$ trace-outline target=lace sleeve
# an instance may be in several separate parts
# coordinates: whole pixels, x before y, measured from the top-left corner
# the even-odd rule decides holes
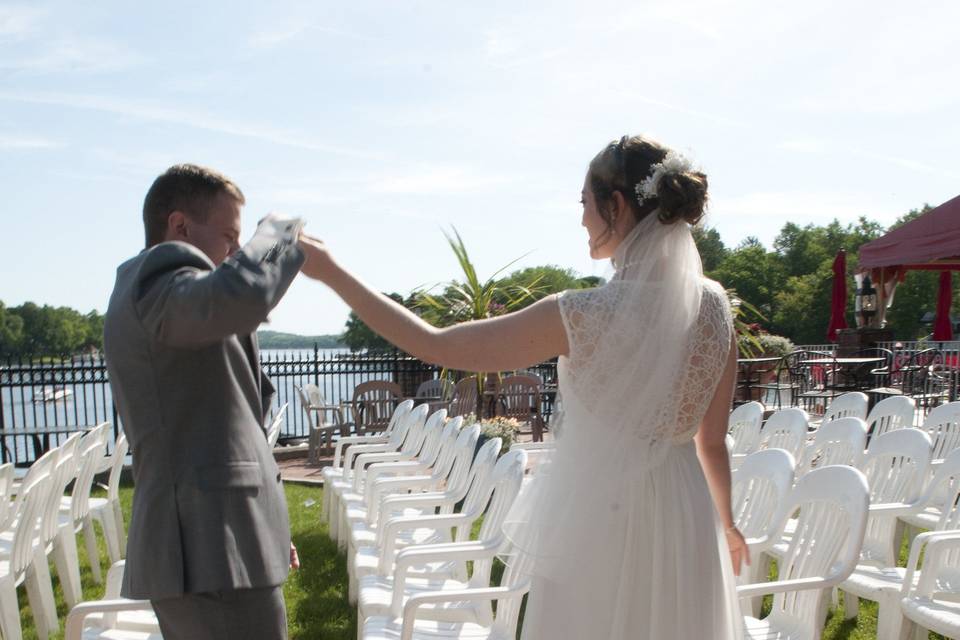
[[[612,310],[603,303],[602,288],[579,290],[568,290],[561,293],[558,298],[560,312],[568,340],[568,358],[571,364],[589,361],[592,357],[599,337],[603,334],[605,325]]]
[[[719,284],[707,280],[704,286],[698,325],[692,336],[688,361],[681,389],[675,437],[683,439],[696,432],[715,393],[727,361],[733,329],[733,318],[729,302],[725,292]]]

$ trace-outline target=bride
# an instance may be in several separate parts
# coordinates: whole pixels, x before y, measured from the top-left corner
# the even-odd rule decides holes
[[[708,180],[682,157],[647,137],[625,137],[604,147],[590,163],[582,191],[583,218],[593,259],[611,258],[615,272],[610,282],[595,289],[565,291],[511,314],[441,329],[433,327],[360,280],[336,261],[321,241],[303,235],[304,273],[329,285],[375,331],[414,357],[452,369],[474,371],[515,371],[559,355],[559,388],[564,408],[554,456],[511,512],[506,528],[514,548],[533,557],[532,583],[523,626],[524,640],[594,639],[739,639],[741,623],[732,577],[749,558],[746,543],[733,522],[730,503],[730,472],[725,436],[736,371],[736,351],[731,314],[723,288],[706,278],[689,228],[703,216]]]

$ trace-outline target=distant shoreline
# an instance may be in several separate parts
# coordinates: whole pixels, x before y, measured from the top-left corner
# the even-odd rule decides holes
[[[257,332],[260,349],[311,349],[315,346],[321,349],[332,349],[345,348],[346,344],[342,342],[340,335],[305,336],[280,332],[262,330]]]

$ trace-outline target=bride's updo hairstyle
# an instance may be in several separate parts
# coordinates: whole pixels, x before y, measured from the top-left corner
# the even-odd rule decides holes
[[[706,175],[682,163],[668,161],[670,150],[657,142],[640,136],[624,136],[619,140],[610,143],[590,162],[588,176],[599,213],[608,225],[608,233],[612,231],[612,200],[614,191],[619,191],[629,204],[638,222],[657,209],[659,220],[665,224],[674,224],[681,221],[694,225],[703,217],[706,204],[708,183]],[[661,165],[661,172],[653,182],[649,181],[657,169],[656,165]],[[646,181],[647,189],[642,189]]]

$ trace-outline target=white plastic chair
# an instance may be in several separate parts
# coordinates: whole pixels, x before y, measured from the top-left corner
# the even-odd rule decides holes
[[[330,522],[331,517],[337,513],[332,511],[333,499],[331,490],[334,483],[349,481],[349,469],[344,467],[343,453],[351,447],[358,445],[386,444],[396,440],[396,425],[401,422],[412,409],[414,405],[413,400],[405,400],[396,407],[386,430],[380,434],[361,436],[352,436],[340,438],[336,443],[333,464],[321,470],[324,488],[321,519],[325,522]],[[398,448],[402,438],[395,444]]]
[[[922,429],[928,432],[933,442],[932,460],[934,465],[939,464],[946,456],[960,445],[960,400],[935,407],[926,417]]]
[[[952,497],[960,490],[960,450],[954,450],[935,469],[932,477],[926,484],[915,508],[909,513],[900,516],[899,519],[909,527],[928,530],[937,528],[946,513],[953,509]]]
[[[413,478],[382,479],[378,483],[396,483],[401,485],[408,481],[414,483],[409,494],[391,492],[381,496],[376,510],[377,516],[375,520],[354,524],[350,536],[348,555],[348,570],[353,577],[358,550],[365,547],[378,548],[378,525],[392,517],[421,515],[437,513],[452,514],[456,505],[465,498],[476,470],[471,467],[477,453],[476,446],[480,432],[480,426],[475,424],[460,431],[454,443],[452,461],[444,460],[442,466],[438,463],[437,475],[442,481],[435,485],[431,482],[422,485]],[[423,541],[436,533],[432,529],[408,534],[406,541]],[[417,493],[416,489],[426,489],[434,486],[436,490]],[[442,472],[448,465],[450,469],[445,477]],[[378,555],[373,565],[380,563]]]
[[[447,454],[442,462],[452,461],[452,447],[463,418],[458,417],[445,424],[446,410],[440,410],[430,416],[424,428],[425,437],[421,451],[411,459],[392,462],[373,463],[366,471],[363,495],[348,493],[341,496],[342,517],[340,526],[345,535],[348,552],[348,571],[351,558],[352,530],[354,526],[364,523],[375,526],[377,520],[382,495],[388,493],[405,493],[413,489],[434,489],[441,479],[433,477],[432,470],[440,457],[442,445],[446,444]],[[440,469],[445,476],[450,467],[445,464],[445,469]]]
[[[458,526],[457,541],[466,540],[475,521],[482,516],[485,505],[484,496],[489,499],[487,483],[496,463],[501,441],[497,438],[486,442],[474,456],[467,477],[454,488],[458,501],[452,502],[452,492],[419,494],[411,496],[399,495],[382,500],[380,521],[374,532],[372,543],[362,544],[369,539],[366,529],[358,525],[352,535],[354,547],[348,562],[350,578],[349,601],[354,602],[357,596],[357,585],[365,576],[376,574],[387,576],[391,574],[396,551],[410,545],[451,542],[451,527]],[[459,577],[465,579],[465,566],[449,568]],[[463,504],[459,513],[453,513],[461,499]],[[467,441],[477,442],[471,436]],[[430,570],[436,574],[435,567]]]
[[[825,591],[846,579],[855,567],[865,530],[869,503],[869,494],[866,479],[860,471],[851,467],[835,465],[816,469],[801,478],[781,506],[776,519],[782,527],[793,513],[799,510],[798,523],[786,553],[778,565],[778,580],[771,582],[737,586],[738,595],[744,599],[776,593],[771,612],[763,621],[745,615],[745,638],[754,640],[775,638],[779,640],[819,640],[827,612]]]
[[[333,405],[327,404],[319,387],[309,382],[302,387],[295,385],[306,419],[309,430],[308,445],[308,463],[312,464],[317,462],[321,450],[325,444],[330,448],[333,444],[333,437],[341,428],[345,421],[343,405]]]
[[[119,485],[129,447],[125,435],[121,433],[115,443],[113,453],[110,457],[110,470],[107,487],[107,497],[89,497],[89,517],[99,522],[104,532],[111,564],[118,562],[124,557],[126,544],[124,523],[119,494]]]
[[[804,410],[795,407],[778,410],[766,422],[761,431],[760,449],[775,448],[783,449],[790,453],[796,461],[800,459],[806,442],[808,431],[808,414]]]
[[[870,412],[867,418],[869,433],[871,438],[877,437],[887,432],[898,429],[912,427],[914,422],[915,409],[915,401],[910,396],[891,396],[877,403]]]
[[[103,600],[83,602],[74,607],[69,613],[66,621],[65,640],[162,640],[158,623],[150,602],[146,600],[132,600],[119,597],[125,563],[121,561],[112,565],[107,573],[105,594]]]
[[[845,417],[855,417],[865,421],[868,411],[868,398],[864,393],[855,391],[841,394],[833,399],[825,411],[821,424]]]
[[[57,541],[55,546],[82,532],[94,581],[99,584],[103,581],[95,532],[92,519],[89,515],[90,503],[90,496],[95,474],[100,465],[105,453],[110,423],[103,423],[92,430],[80,441],[77,451],[77,458],[79,465],[70,497],[61,496],[59,502]],[[78,602],[68,602],[72,606]],[[69,550],[69,541],[65,547]]]
[[[380,616],[370,617],[361,622],[360,633],[362,640],[434,640],[441,638],[467,640],[514,640],[517,636],[517,625],[523,597],[530,590],[529,573],[532,563],[523,556],[516,556],[514,561],[507,565],[500,587],[483,587],[458,590],[445,590],[421,592],[409,597],[404,605],[402,617]],[[423,618],[418,615],[421,608],[444,609],[458,604],[481,608],[492,607],[492,602],[497,602],[496,616],[490,625],[467,622],[440,622]]]
[[[25,584],[30,607],[35,621],[37,636],[42,640],[46,640],[59,626],[51,580],[46,555],[37,535],[37,530],[50,497],[55,470],[51,460],[55,461],[58,455],[52,450],[45,455],[50,457],[37,470],[32,469],[24,479],[18,493],[19,508],[16,525],[10,533],[10,543],[0,546],[0,632],[4,640],[21,640],[22,634],[17,593],[17,585]]]
[[[757,582],[767,576],[769,563],[764,563],[762,551],[767,543],[772,540],[780,524],[776,519],[781,505],[793,487],[795,464],[793,457],[785,450],[776,448],[755,452],[745,457],[740,466],[732,472],[731,499],[733,519],[748,545],[752,562],[740,575],[741,583]],[[752,602],[754,614],[759,615],[761,600],[755,597]]]
[[[0,531],[7,529],[11,524],[16,515],[15,510],[15,497],[16,493],[14,489],[15,469],[12,463],[0,464]]]
[[[920,534],[912,546],[904,583],[906,587],[900,601],[900,611],[905,619],[898,638],[928,638],[927,630],[952,638],[960,638],[960,531],[954,529],[949,531]],[[922,571],[917,579],[916,572],[922,551],[924,556]]]
[[[354,500],[362,499],[366,485],[366,470],[377,463],[411,461],[415,460],[422,447],[427,435],[426,424],[429,405],[421,405],[412,410],[408,417],[410,424],[400,450],[391,451],[363,452],[356,456],[353,462],[351,477],[351,486],[348,488],[338,484],[334,485],[339,513],[338,522],[335,527],[339,549],[345,548],[349,535],[349,523],[346,518],[347,504]]]
[[[277,444],[281,431],[283,420],[288,406],[285,402],[271,422],[267,430],[267,442],[270,449],[273,449]]]
[[[503,522],[519,491],[526,463],[526,452],[519,450],[503,455],[480,490],[468,497],[478,496],[481,508],[486,507],[477,540],[469,540],[470,524],[464,525],[465,515],[441,516],[425,516],[433,521],[432,526],[457,527],[456,541],[448,543],[408,546],[396,554],[394,576],[372,575],[361,579],[358,621],[373,616],[401,617],[407,600],[419,593],[489,587],[493,559],[504,543]],[[450,622],[471,622],[486,626],[493,625],[492,607],[458,601],[426,604],[420,608],[421,617]],[[448,564],[464,569],[468,561],[473,561],[473,574],[466,580],[458,569],[451,574],[417,576],[412,569],[433,563]],[[392,533],[388,531],[385,538],[385,562],[389,563],[389,549]],[[397,529],[407,526],[401,521],[397,523]]]
[[[78,555],[75,538],[71,528],[69,537],[61,529],[60,507],[64,492],[72,481],[77,486],[77,475],[81,462],[81,448],[84,442],[89,442],[89,435],[99,433],[95,429],[84,435],[75,433],[59,446],[56,461],[51,468],[51,483],[38,530],[38,543],[47,557],[52,556],[56,566],[65,602],[70,606],[77,604],[82,598]]]
[[[862,468],[870,485],[871,499],[870,514],[857,568],[839,587],[844,593],[845,614],[848,619],[858,615],[859,598],[879,602],[879,612],[877,628],[877,640],[899,640],[901,617],[899,602],[905,570],[897,567],[900,539],[897,529],[897,516],[913,511],[917,506],[930,461],[931,443],[929,436],[919,429],[905,428],[892,430],[874,439]]]
[[[739,458],[758,450],[760,443],[760,437],[764,408],[761,403],[754,401],[737,406],[730,414],[728,420],[728,435],[732,437],[734,444],[728,451],[731,456]]]
[[[843,417],[824,422],[815,433],[814,441],[805,447],[803,457],[797,469],[797,475],[802,476],[813,469],[829,465],[838,465],[859,466],[866,446],[867,424],[863,419],[856,417]]]
[[[409,430],[419,416],[413,416],[413,403],[411,400],[408,405],[401,404],[396,409],[386,431],[387,436],[356,436],[339,440],[337,444],[334,465],[340,464],[339,470],[327,468],[323,469],[324,478],[324,497],[329,499],[329,503],[324,505],[329,509],[325,514],[330,528],[329,533],[332,539],[337,539],[340,513],[339,497],[342,493],[352,491],[353,483],[353,468],[358,457],[364,453],[383,452],[395,452],[400,450],[406,440]],[[340,458],[341,447],[345,441],[357,440],[343,451],[342,460]],[[368,443],[359,439],[369,439]]]

